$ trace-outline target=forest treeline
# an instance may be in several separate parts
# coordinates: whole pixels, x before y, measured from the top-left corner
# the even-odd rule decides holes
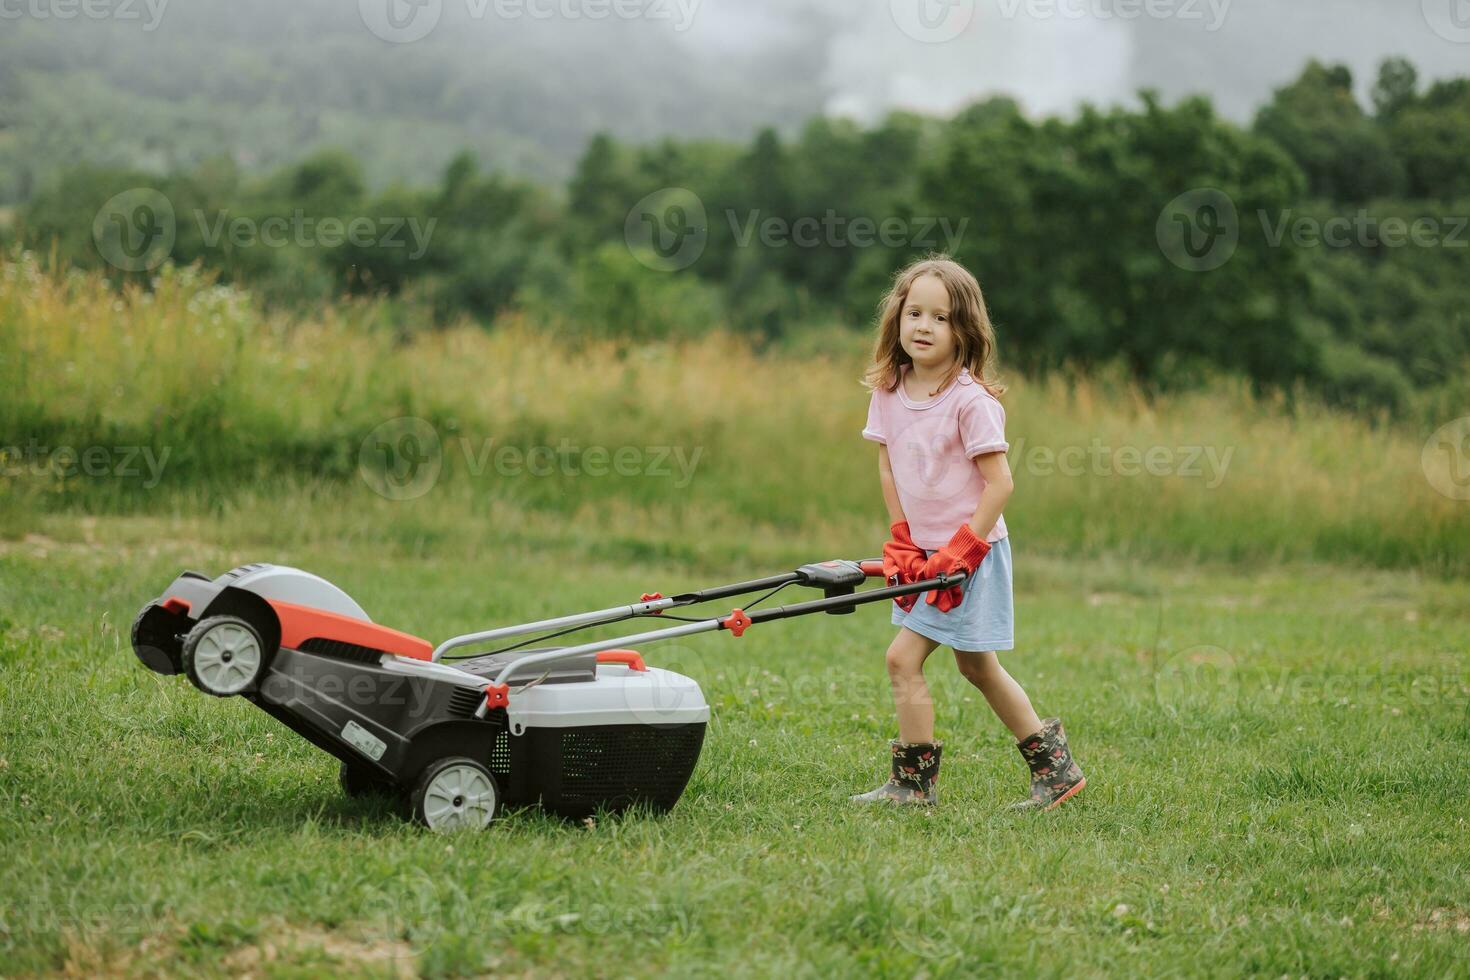
[[[471,154],[460,155],[431,183],[369,191],[362,162],[333,150],[266,174],[248,174],[227,157],[167,175],[93,167],[64,171],[20,206],[9,235],[46,258],[145,283],[158,260],[199,264],[278,305],[315,304],[350,294],[388,296],[404,330],[425,329],[467,315],[488,324],[512,312],[553,333],[658,338],[723,328],[766,342],[826,329],[866,329],[886,281],[903,261],[933,250],[948,251],[979,275],[1001,335],[1005,365],[1031,372],[1118,364],[1148,386],[1177,387],[1213,373],[1243,374],[1264,388],[1307,389],[1362,412],[1435,413],[1466,403],[1470,334],[1470,77],[1422,85],[1411,63],[1391,58],[1380,69],[1368,108],[1356,101],[1348,69],[1314,62],[1263,106],[1248,129],[1222,120],[1204,97],[1166,105],[1146,91],[1136,107],[1084,108],[1071,118],[1030,119],[1005,97],[976,103],[947,119],[895,112],[873,127],[819,116],[789,139],[767,129],[746,145],[705,139],[630,145],[605,134],[590,141],[565,186],[483,171]]]

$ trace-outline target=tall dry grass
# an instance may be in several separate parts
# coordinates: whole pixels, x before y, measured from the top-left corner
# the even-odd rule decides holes
[[[859,384],[866,340],[838,334],[817,354],[760,353],[727,333],[659,345],[566,338],[513,317],[487,330],[471,324],[403,337],[374,303],[352,302],[301,318],[263,314],[249,296],[184,269],[162,270],[151,291],[115,289],[95,275],[48,276],[24,255],[0,265],[0,446],[145,447],[168,460],[158,486],[120,476],[57,475],[7,461],[0,517],[9,534],[38,511],[117,510],[158,514],[206,513],[237,521],[242,534],[366,537],[417,550],[559,535],[609,559],[740,554],[743,546],[877,548],[885,530],[873,446],[859,438],[868,396]],[[1151,400],[1120,378],[1013,378],[1005,402],[1018,490],[1006,516],[1016,540],[1057,552],[1253,562],[1322,559],[1461,575],[1470,573],[1470,504],[1437,494],[1421,467],[1422,438],[1298,401],[1289,408],[1230,382]],[[361,479],[359,449],[377,425],[404,415],[424,419],[439,437],[442,474],[429,492],[409,500],[384,500]],[[562,449],[552,473],[540,475],[495,466],[495,452],[505,447]],[[595,449],[636,454],[639,472],[595,474]],[[666,475],[649,472],[664,449],[697,461],[687,482],[673,457],[665,456]]]

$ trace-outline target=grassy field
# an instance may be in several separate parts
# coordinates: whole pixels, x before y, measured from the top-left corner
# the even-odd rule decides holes
[[[439,637],[453,631],[775,568],[739,565],[719,573],[514,547],[450,561],[392,556],[358,545],[243,550],[205,521],[170,518],[47,519],[0,549],[4,639],[0,671],[0,833],[8,865],[0,889],[0,973],[354,972],[359,974],[748,975],[1200,974],[1443,976],[1470,973],[1470,830],[1466,824],[1470,621],[1463,588],[1410,575],[1293,567],[1243,574],[1225,568],[1018,556],[1019,649],[1008,662],[1045,711],[1064,715],[1091,783],[1079,802],[1040,820],[1000,812],[1025,786],[1019,756],[941,651],[929,664],[946,754],[942,806],[931,813],[854,810],[845,800],[877,777],[892,724],[880,654],[890,630],[882,613],[808,619],[645,649],[651,661],[696,676],[714,707],[707,747],[684,799],[668,817],[631,816],[569,826],[533,811],[514,812],[484,835],[446,839],[417,832],[377,804],[346,800],[335,786],[335,764],[243,701],[218,702],[136,665],[122,633],[136,607],[183,566],[215,570],[263,556],[314,568],[348,588],[379,620]]]
[[[247,297],[168,270],[154,292],[117,295],[89,277],[51,278],[15,261],[0,265],[0,818],[0,974],[511,975],[1087,975],[1470,976],[1470,659],[1470,504],[1437,494],[1420,463],[1425,434],[1260,398],[1230,384],[1150,400],[1115,378],[1013,380],[1006,402],[1018,492],[1007,514],[1016,548],[1018,650],[1005,660],[1044,713],[1063,716],[1090,784],[1079,800],[1040,820],[1005,815],[1026,784],[1013,743],[941,650],[928,666],[946,750],[941,806],[932,812],[875,812],[846,803],[880,776],[894,723],[881,654],[892,632],[883,609],[797,620],[644,649],[649,661],[696,677],[714,709],[703,757],[675,811],[568,824],[521,810],[478,837],[431,837],[404,824],[382,804],[344,799],[333,762],[241,700],[216,701],[137,665],[125,637],[134,612],[186,566],[215,574],[247,560],[308,567],[343,586],[380,622],[431,638],[878,551],[885,532],[870,446],[862,443],[859,338],[758,355],[727,336],[638,348],[546,337],[524,323],[405,336],[383,306],[351,305],[298,321],[263,316]],[[98,450],[91,474],[56,450]],[[528,464],[538,448],[556,455],[544,472]],[[1124,448],[1160,465],[1118,460]]]
[[[504,534],[506,522],[485,519],[499,505],[598,528],[598,548],[627,550],[630,559],[739,557],[722,543],[734,537],[798,539],[804,543],[866,541],[886,524],[875,485],[875,449],[859,439],[869,396],[858,383],[869,341],[857,330],[806,339],[804,355],[759,354],[741,339],[717,334],[679,344],[630,345],[549,335],[519,321],[403,336],[382,304],[348,304],[302,319],[263,316],[243,293],[210,285],[191,271],[166,269],[154,292],[117,294],[94,276],[50,277],[24,262],[0,265],[0,454],[20,455],[0,468],[0,502],[22,516],[35,508],[115,512],[229,512],[243,493],[302,507],[300,496],[359,482],[364,453],[397,417],[421,419],[439,468],[431,493],[364,513],[329,516],[328,534],[411,542]],[[1470,508],[1433,490],[1421,461],[1431,429],[1374,427],[1303,401],[1290,408],[1231,382],[1151,400],[1118,378],[1043,380],[1009,377],[1007,430],[1018,490],[1006,514],[1026,528],[1027,543],[1074,555],[1268,562],[1284,559],[1328,560],[1470,577]],[[54,462],[42,449],[102,450],[96,479]],[[616,539],[604,532],[610,515],[628,517]],[[479,515],[468,529],[451,527],[466,512]],[[630,453],[620,473],[613,458]]]

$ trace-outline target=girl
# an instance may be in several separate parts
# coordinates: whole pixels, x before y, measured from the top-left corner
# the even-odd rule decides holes
[[[891,622],[901,628],[885,654],[899,721],[899,738],[891,742],[891,779],[853,801],[935,804],[942,743],[934,740],[934,712],[922,670],[925,660],[941,644],[952,646],[959,670],[977,688],[1014,736],[1032,775],[1030,797],[1013,809],[1052,809],[1084,787],[1083,772],[1072,759],[1060,719],[1039,720],[1025,692],[1000,664],[995,651],[1013,649],[1011,552],[1002,510],[1014,487],[1007,462],[1003,410],[997,397],[1005,389],[992,378],[995,337],[978,282],[967,270],[944,256],[934,256],[900,271],[882,304],[875,358],[863,383],[873,392],[863,437],[879,444],[879,477],[891,524],[891,539],[884,547],[885,572],[891,584],[919,581],[962,569],[969,576],[961,587],[896,600]]]

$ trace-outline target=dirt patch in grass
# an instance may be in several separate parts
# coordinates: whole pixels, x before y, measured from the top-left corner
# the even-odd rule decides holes
[[[404,942],[380,938],[361,938],[320,928],[283,925],[263,930],[260,939],[254,944],[240,947],[223,958],[223,964],[233,975],[254,976],[278,962],[291,963],[322,959],[339,968],[360,969],[382,976],[417,977],[414,949]]]
[[[76,934],[67,940],[65,960],[58,975],[69,977],[160,977],[201,970],[248,978],[270,975],[281,967],[311,968],[325,975],[363,975],[411,978],[419,976],[417,954],[406,942],[380,937],[368,937],[312,926],[273,922],[242,929],[221,929],[180,926],[145,937],[132,947]]]
[[[1464,935],[1470,935],[1470,912],[1454,908],[1437,908],[1430,912],[1428,916],[1415,922],[1411,930],[1416,933],[1427,932],[1452,932]]]

